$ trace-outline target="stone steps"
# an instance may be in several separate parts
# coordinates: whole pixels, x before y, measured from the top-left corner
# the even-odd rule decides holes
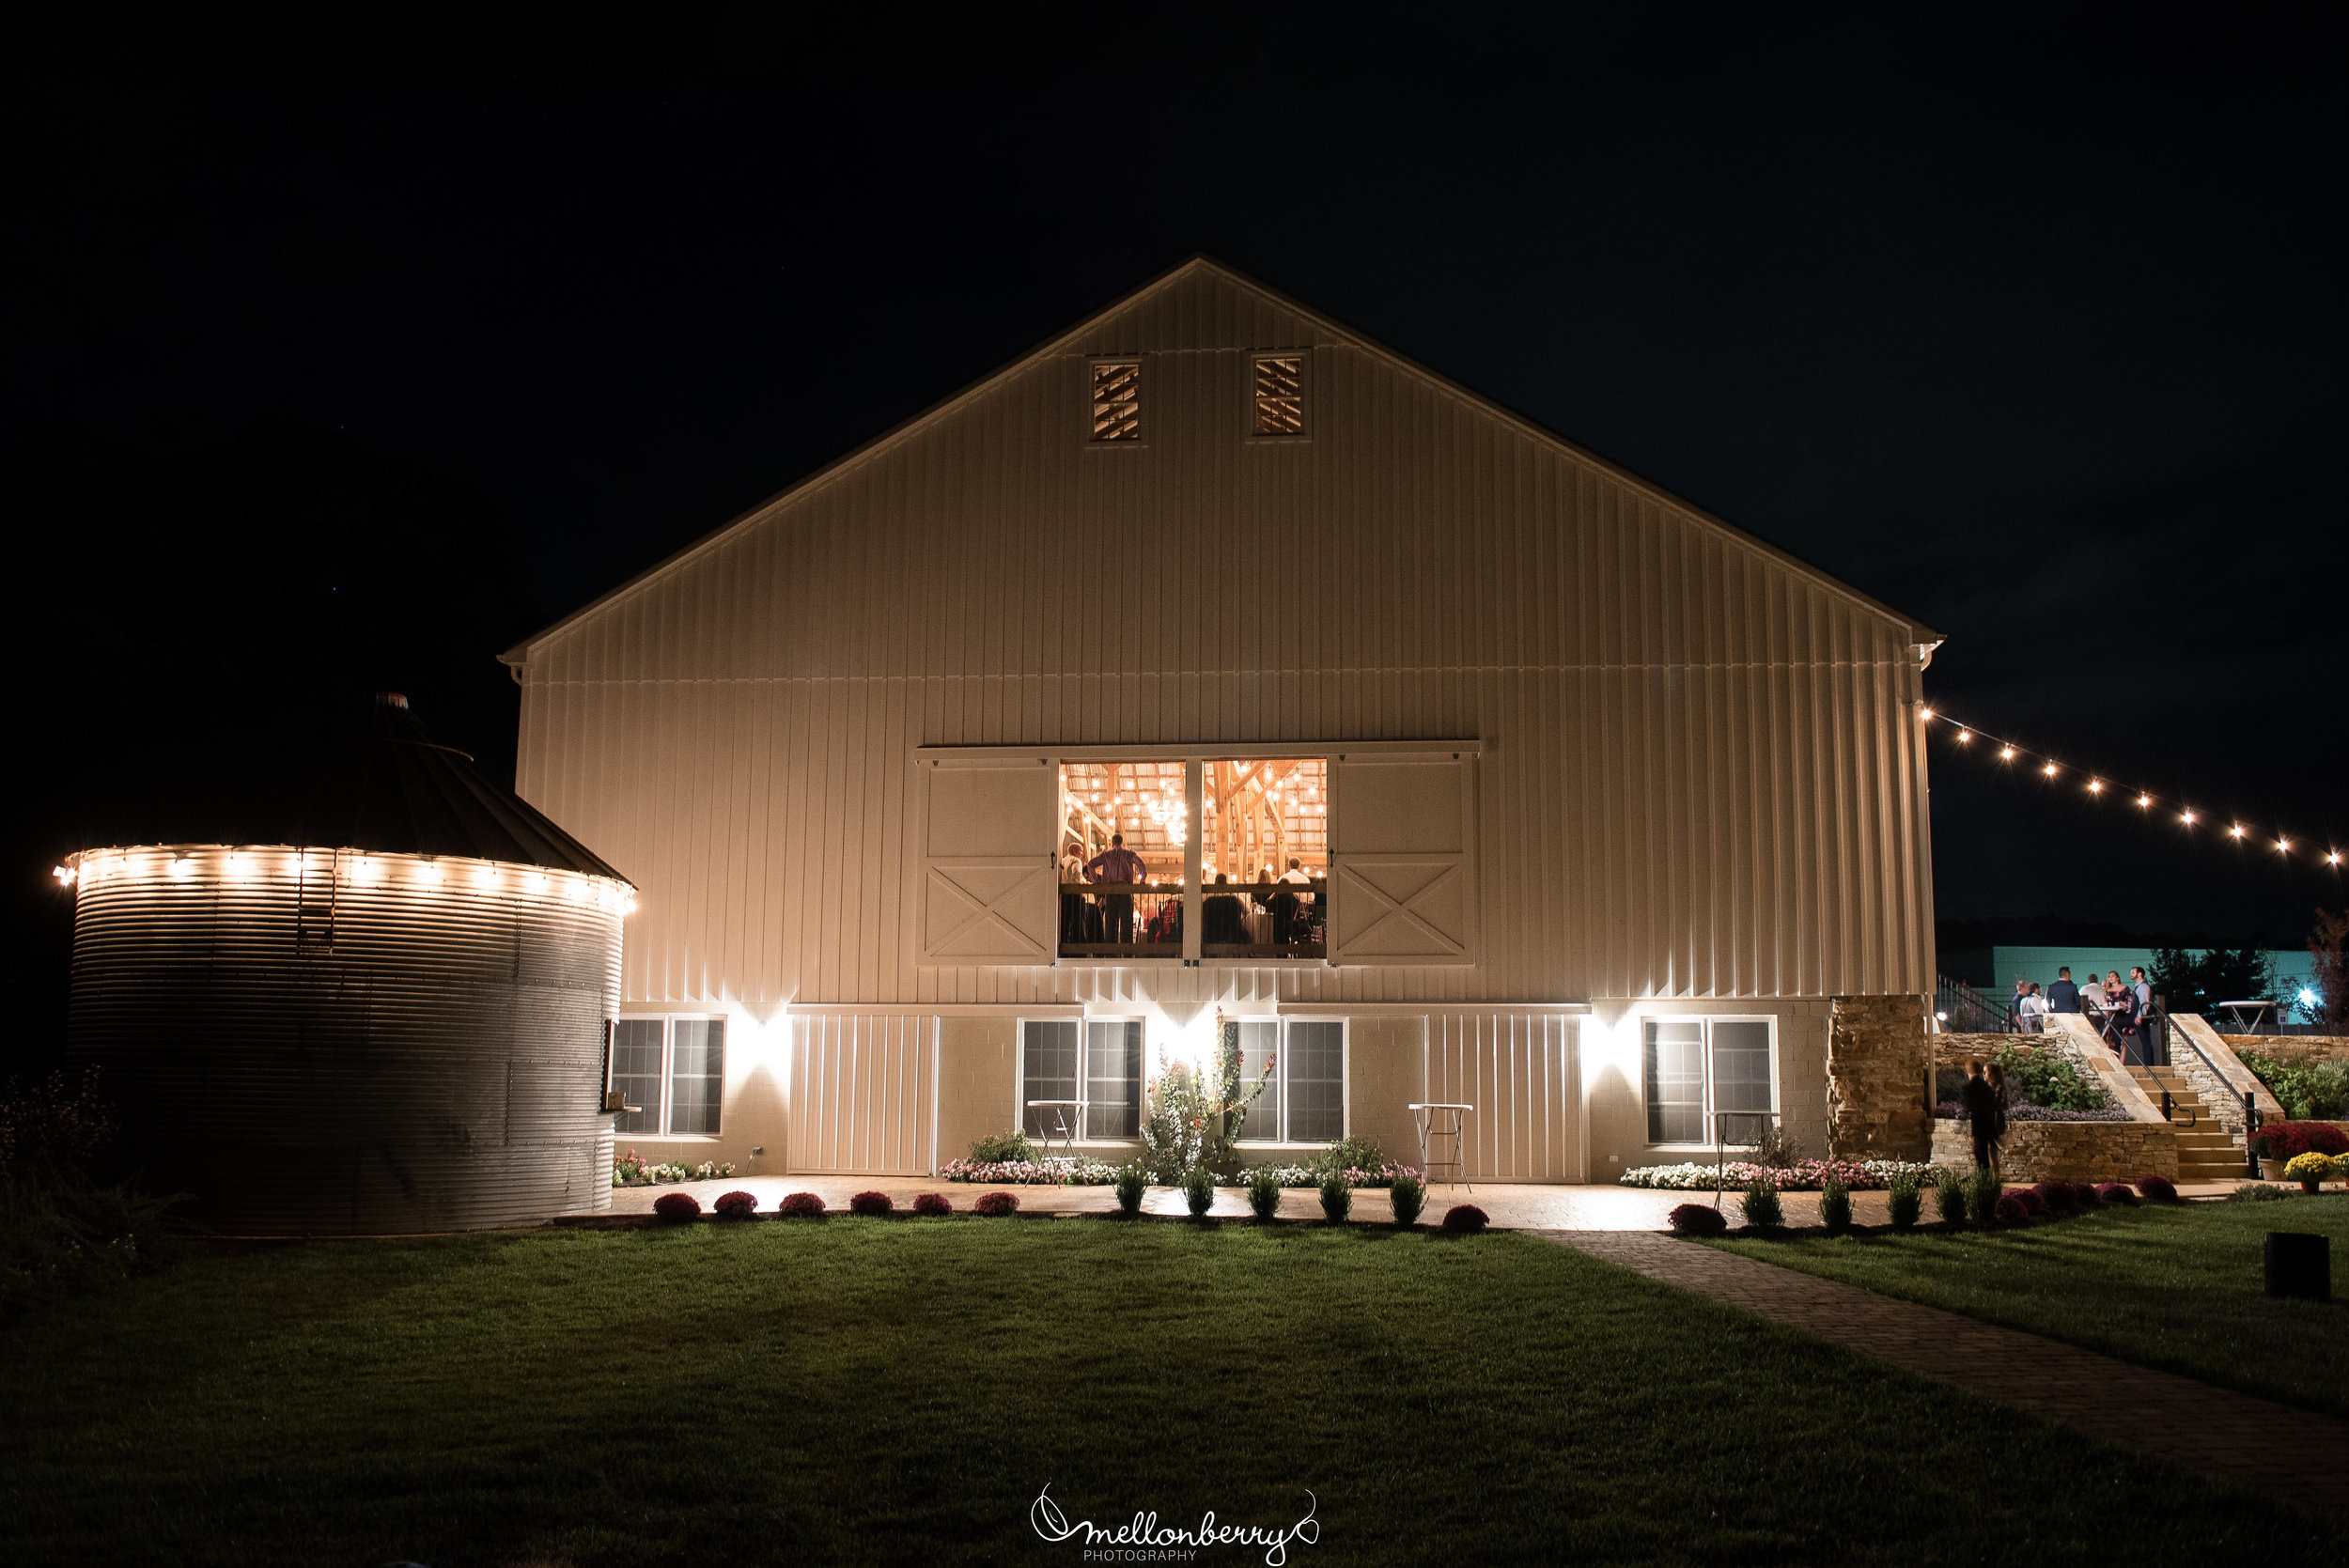
[[[2165,1090],[2170,1096],[2180,1179],[2186,1181],[2221,1180],[2240,1176],[2245,1167],[2241,1144],[2211,1112],[2185,1075],[2173,1067],[2130,1066],[2126,1071],[2157,1106]]]

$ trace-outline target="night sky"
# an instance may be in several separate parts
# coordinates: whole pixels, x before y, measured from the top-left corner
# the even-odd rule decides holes
[[[656,33],[612,11],[464,39],[187,37],[143,65],[64,42],[20,57],[6,112],[5,443],[16,524],[7,637],[19,692],[21,806],[5,840],[10,994],[61,997],[63,898],[41,889],[55,855],[85,842],[264,831],[308,758],[373,686],[405,687],[428,722],[510,772],[515,691],[492,656],[519,638],[1199,249],[1210,253],[1937,627],[1949,636],[1926,678],[1935,704],[2113,778],[2349,847],[2344,763],[2342,111],[2339,25],[2326,9],[1950,11],[1943,17],[1636,7],[1545,32],[1439,8],[1340,27],[1271,9],[1166,8],[1159,24],[1108,37],[1097,10],[1006,11],[946,24],[906,9],[885,33]],[[2047,916],[2297,946],[2333,875],[2211,845],[1936,749],[1936,878],[1943,918]]]

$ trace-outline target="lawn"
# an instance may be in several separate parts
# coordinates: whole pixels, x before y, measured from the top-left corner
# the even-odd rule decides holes
[[[2301,1519],[1532,1238],[1080,1220],[835,1220],[309,1246],[198,1261],[23,1321],[0,1336],[12,1404],[0,1509],[8,1562],[571,1564],[1084,1561],[1078,1540],[1047,1545],[1029,1524],[1043,1487],[1070,1519],[1287,1524],[1317,1498],[1318,1542],[1289,1545],[1286,1562],[1913,1563],[2012,1560],[2195,1564],[2338,1560],[2338,1541]],[[1195,1561],[1256,1563],[1263,1549],[1215,1547]]]
[[[2009,1231],[1767,1241],[1729,1237],[1715,1246],[2088,1347],[2111,1355],[2293,1405],[2349,1417],[2349,1302],[2320,1304],[2264,1296],[2262,1268],[2263,1235],[2270,1229],[2315,1232],[2331,1236],[2337,1294],[2349,1279],[2349,1196],[2327,1195],[2264,1203],[2206,1203],[2099,1212]]]

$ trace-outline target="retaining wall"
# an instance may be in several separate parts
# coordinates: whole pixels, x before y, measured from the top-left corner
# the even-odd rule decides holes
[[[2175,1132],[2165,1124],[2130,1123],[2011,1123],[1999,1155],[2002,1173],[2011,1185],[2051,1179],[2087,1182],[2133,1181],[2143,1175],[2159,1175],[2175,1181],[2179,1171]],[[1968,1123],[1937,1119],[1934,1126],[1932,1152],[1934,1162],[1963,1170],[1972,1167],[1972,1143]]]

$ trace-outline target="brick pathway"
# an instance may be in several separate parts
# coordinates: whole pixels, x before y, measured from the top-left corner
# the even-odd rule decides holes
[[[1655,1233],[1548,1230],[1530,1232],[1600,1259],[1797,1328],[1913,1373],[2066,1425],[2119,1446],[2153,1454],[2311,1513],[2349,1516],[2349,1423],[2115,1359],[2088,1350]]]

